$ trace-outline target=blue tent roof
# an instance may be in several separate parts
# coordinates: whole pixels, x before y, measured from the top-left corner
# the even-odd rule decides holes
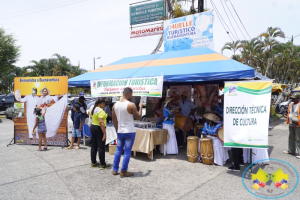
[[[214,51],[207,48],[196,48],[187,50],[168,52],[157,54],[124,58],[108,65],[70,79],[69,80],[69,86],[90,86],[90,80],[112,79],[116,79],[140,77],[164,76],[164,82],[191,82],[210,81],[223,80],[238,79],[255,78],[255,70],[252,68],[222,55]]]

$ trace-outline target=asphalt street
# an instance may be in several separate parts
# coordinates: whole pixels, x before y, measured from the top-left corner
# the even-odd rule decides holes
[[[78,150],[68,150],[51,146],[48,151],[38,152],[36,145],[14,145],[6,146],[13,137],[13,122],[8,119],[2,119],[2,123],[0,123],[0,172],[1,176],[0,183],[0,199],[219,199],[243,199],[248,200],[255,199],[259,199],[248,192],[244,187],[242,183],[242,176],[243,170],[248,166],[242,167],[242,172],[227,172],[226,168],[230,165],[229,160],[225,166],[210,166],[198,163],[191,163],[187,161],[186,153],[186,149],[180,149],[179,155],[170,155],[164,156],[157,151],[154,154],[154,161],[149,160],[146,154],[138,153],[136,157],[132,157],[129,166],[131,171],[135,172],[135,176],[131,178],[122,178],[111,175],[111,169],[101,170],[97,168],[90,168],[90,146],[83,146]],[[300,159],[296,159],[294,156],[283,154],[282,151],[287,150],[288,138],[288,128],[283,119],[271,124],[273,128],[269,133],[269,148],[270,158],[276,158],[287,162],[294,166],[299,173],[300,171]],[[295,191],[282,199],[299,199],[300,195],[299,185]],[[108,163],[113,164],[113,156],[108,154],[108,147],[106,150],[106,159]]]

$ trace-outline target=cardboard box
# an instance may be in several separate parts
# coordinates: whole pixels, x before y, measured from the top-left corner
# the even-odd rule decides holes
[[[109,144],[109,153],[110,155],[114,155],[116,151],[117,145],[113,145]]]

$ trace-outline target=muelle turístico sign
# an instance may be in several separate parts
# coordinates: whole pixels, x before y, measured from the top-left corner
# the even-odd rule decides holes
[[[101,97],[122,96],[124,88],[129,87],[133,90],[133,96],[140,96],[157,97],[161,97],[162,95],[163,80],[163,76],[159,76],[155,77],[134,78],[120,79],[109,79],[95,80],[91,80],[90,84],[91,86],[91,96],[94,97]]]

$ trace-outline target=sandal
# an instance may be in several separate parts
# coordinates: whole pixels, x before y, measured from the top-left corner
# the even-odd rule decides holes
[[[42,148],[40,148],[36,151],[42,151]]]
[[[76,150],[80,149],[81,148],[77,146],[75,149]]]
[[[74,149],[72,148],[74,147],[70,146],[65,149]]]
[[[47,150],[47,146],[46,148],[45,146],[43,150]]]

